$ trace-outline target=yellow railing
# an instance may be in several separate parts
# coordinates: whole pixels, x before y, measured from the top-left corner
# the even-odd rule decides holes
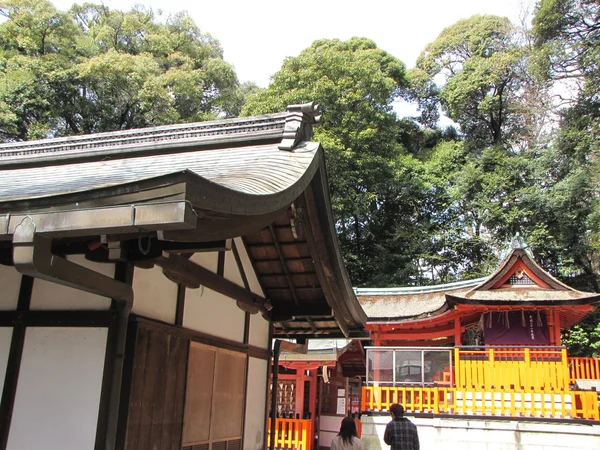
[[[582,357],[569,357],[569,370],[571,383],[574,383],[576,379],[589,379],[600,380],[600,358]]]
[[[570,380],[566,349],[562,348],[515,348],[461,349],[455,347],[455,386],[459,388],[480,390],[484,391],[493,390],[536,391],[540,390],[549,391],[560,391],[568,389]]]
[[[275,435],[274,448],[279,449],[312,450],[313,438],[313,429],[312,420],[300,419],[289,419],[277,418],[275,425]],[[268,428],[267,445],[270,449],[271,439],[271,419],[268,420]]]
[[[392,403],[402,403],[408,412],[422,413],[495,416],[578,418],[600,420],[597,393],[593,392],[572,391],[568,392],[552,392],[517,390],[486,390],[440,387],[389,387],[363,386],[362,403],[364,411],[388,411]]]

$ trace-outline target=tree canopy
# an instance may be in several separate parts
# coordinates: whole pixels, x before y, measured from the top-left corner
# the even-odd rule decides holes
[[[139,5],[126,13],[93,3],[74,5],[69,12],[58,11],[48,0],[0,0],[0,14],[7,18],[0,25],[0,141],[15,141],[281,111],[291,104],[314,101],[322,105],[324,123],[315,130],[315,138],[324,146],[336,226],[353,285],[377,287],[442,283],[490,274],[515,233],[522,234],[537,260],[556,277],[579,289],[600,291],[600,209],[598,157],[600,150],[600,3],[596,0],[538,0],[530,30],[516,25],[504,17],[477,15],[459,21],[443,30],[423,51],[412,69],[365,37],[318,40],[295,57],[287,58],[266,89],[239,84],[232,66],[224,61],[218,40],[202,32],[186,12],[165,17]],[[578,353],[600,352],[600,333],[597,313],[565,335],[565,342]],[[393,105],[401,98],[418,106],[421,117],[398,118]],[[441,113],[453,120],[453,127],[440,127]]]
[[[186,13],[175,14],[160,21],[152,10],[139,6],[128,12],[114,11],[101,4],[74,5],[69,12],[58,11],[48,0],[1,0],[0,12],[7,20],[0,24],[0,75],[4,81],[0,87],[0,132],[4,140],[20,140],[132,128],[237,115],[241,107],[243,94],[232,66],[224,61],[219,43],[209,35],[203,34]]]
[[[402,145],[398,142],[399,121],[392,109],[392,104],[405,84],[405,69],[403,63],[378,47],[373,41],[363,38],[353,38],[347,41],[333,40],[318,40],[296,57],[286,59],[280,71],[275,74],[269,87],[249,97],[242,114],[267,113],[284,109],[286,105],[311,101],[320,103],[323,113],[323,124],[316,129],[316,138],[325,147],[332,202],[338,226],[338,235],[345,251],[347,265],[355,283],[360,284],[380,278],[382,283],[405,282],[410,279],[404,272],[412,273],[414,268],[408,248],[415,245],[406,225],[418,216],[424,187],[416,174],[420,169],[417,161],[404,152]]]

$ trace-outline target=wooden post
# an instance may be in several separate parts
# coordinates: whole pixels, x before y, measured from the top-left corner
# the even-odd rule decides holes
[[[317,369],[309,371],[310,381],[310,403],[309,410],[311,414],[312,423],[315,424],[316,412],[316,404],[318,384]],[[312,435],[311,440],[312,442]]]
[[[455,318],[454,323],[455,333],[454,331],[455,342],[455,346],[460,346],[461,344],[461,327],[460,316]]]
[[[295,413],[298,419],[303,419],[304,405],[304,394],[305,374],[305,370],[297,368],[296,371],[296,377],[295,384],[296,382],[295,393]]]
[[[560,328],[560,311],[561,310],[557,309],[553,312],[554,334],[554,344],[555,346],[559,346],[561,345]]]

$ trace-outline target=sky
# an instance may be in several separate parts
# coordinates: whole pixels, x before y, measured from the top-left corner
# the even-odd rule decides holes
[[[234,66],[240,82],[253,81],[261,87],[266,87],[272,75],[279,70],[285,58],[296,56],[316,40],[337,38],[343,40],[356,36],[372,39],[381,48],[404,62],[407,68],[413,67],[418,56],[427,44],[435,39],[443,29],[461,19],[477,14],[489,14],[505,16],[517,24],[523,12],[532,3],[528,0],[318,0],[291,1],[287,0],[97,0],[86,0],[103,4],[112,9],[128,10],[137,3],[167,14],[187,10],[203,33],[209,33],[219,40],[224,51],[224,59]],[[59,10],[68,10],[73,0],[50,0]]]

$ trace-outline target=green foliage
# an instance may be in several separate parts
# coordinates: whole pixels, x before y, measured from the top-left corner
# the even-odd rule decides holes
[[[552,79],[577,79],[583,82],[582,88],[586,89],[588,96],[597,98],[600,85],[600,2],[593,0],[540,0],[537,5],[536,12],[533,22],[538,56],[538,63],[547,76]]]
[[[443,30],[436,40],[429,44],[418,58],[416,67],[409,72],[410,87],[407,92],[407,98],[417,100],[422,113],[422,122],[431,126],[440,106],[445,114],[460,125],[464,136],[478,145],[504,144],[519,134],[523,125],[523,115],[518,113],[521,98],[526,93],[525,52],[516,37],[516,29],[507,18],[477,15],[462,20]]]
[[[600,309],[592,313],[581,323],[562,333],[561,338],[562,344],[566,346],[570,356],[595,357],[600,357]]]
[[[319,40],[296,57],[287,59],[279,72],[275,74],[269,87],[250,97],[243,110],[243,114],[258,114],[282,110],[289,104],[315,101],[321,105],[323,112],[323,124],[315,130],[316,138],[325,148],[332,203],[338,226],[338,233],[353,282],[358,285],[365,283],[384,285],[411,282],[417,271],[411,250],[419,246],[413,232],[425,190],[420,178],[421,164],[405,151],[398,141],[401,128],[392,108],[392,102],[398,97],[405,82],[403,64],[367,39],[353,38],[344,42],[337,40]]]
[[[186,13],[179,13],[161,22],[152,10],[138,6],[127,12],[112,10],[105,6],[88,3],[73,6],[69,13],[57,11],[48,0],[0,0],[0,13],[8,19],[0,25],[0,132],[5,140],[19,140],[132,128],[171,123],[196,121],[239,114],[244,98],[244,91],[239,85],[233,67],[222,60],[222,51],[218,42],[210,36],[202,33]]]

